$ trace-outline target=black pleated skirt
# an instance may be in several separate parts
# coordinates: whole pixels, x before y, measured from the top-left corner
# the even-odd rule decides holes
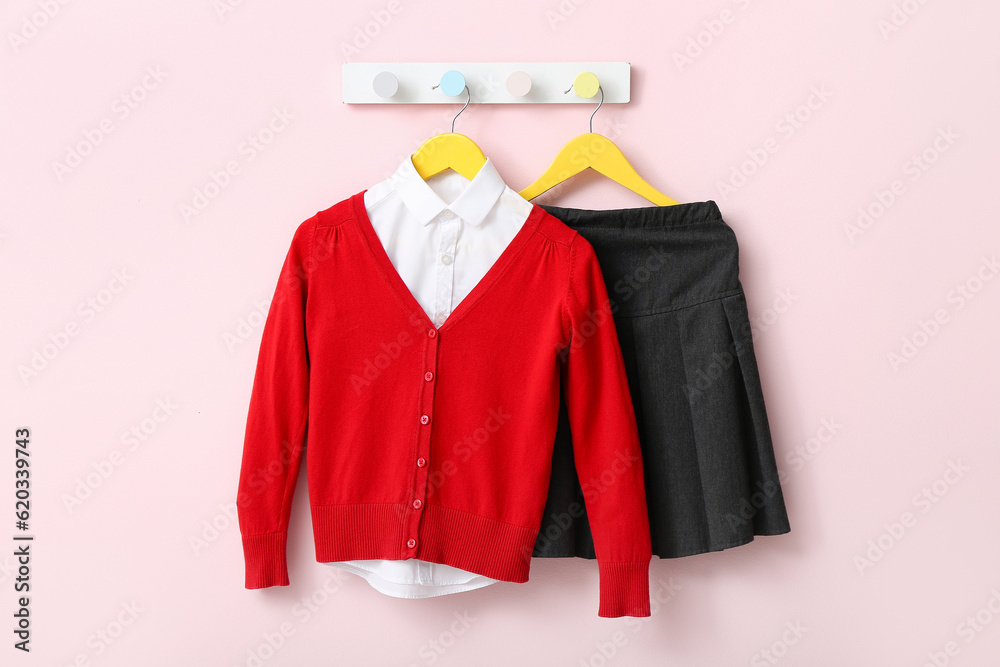
[[[787,534],[790,528],[779,479],[754,350],[746,300],[738,275],[738,244],[733,230],[724,222],[716,203],[712,200],[668,206],[602,210],[585,210],[542,205],[543,209],[578,231],[594,248],[606,282],[625,363],[641,442],[653,554],[662,558],[680,557],[747,544],[757,535]],[[562,403],[554,450],[549,493],[533,556],[596,558],[585,508],[586,496],[600,491],[600,480],[579,480],[574,466],[572,443],[565,407]]]

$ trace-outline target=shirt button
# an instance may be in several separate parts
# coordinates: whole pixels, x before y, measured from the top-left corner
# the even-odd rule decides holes
[[[425,424],[426,425],[429,421],[429,416],[425,414],[420,417],[420,420],[421,424]]]
[[[428,330],[428,335],[431,339],[432,338],[436,337],[437,333],[436,329],[432,328],[431,328],[429,329]]]
[[[425,467],[426,465],[426,460],[422,457],[417,459],[416,463],[418,467]]]
[[[410,538],[406,543],[407,547],[411,549],[415,547],[416,543],[415,539]]]
[[[446,254],[441,257],[441,262],[446,265],[447,265],[451,264],[452,260],[451,256]]]
[[[449,209],[447,209],[442,212],[440,216],[442,220],[450,220],[454,218],[456,214]]]
[[[433,378],[433,373],[429,371],[427,371],[424,376],[425,381],[431,381]]]
[[[435,322],[439,327],[446,319],[444,314],[440,312],[438,312],[435,316]]]
[[[419,499],[415,499],[412,504],[415,510],[416,509],[420,509],[422,505],[422,501]]]

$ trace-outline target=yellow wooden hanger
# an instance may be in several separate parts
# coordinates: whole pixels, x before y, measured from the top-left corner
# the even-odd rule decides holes
[[[562,148],[542,176],[519,193],[524,198],[530,200],[582,171],[588,167],[635,192],[658,206],[676,205],[680,203],[655,189],[638,174],[625,157],[621,150],[608,138],[592,131],[593,116],[603,103],[604,97],[603,91],[593,74],[585,73],[592,77],[578,76],[574,84],[579,92],[587,92],[588,86],[596,85],[596,90],[585,97],[592,97],[594,92],[601,91],[601,101],[590,117],[590,132],[575,137]]]
[[[469,99],[452,121],[451,132],[437,134],[424,141],[411,158],[413,164],[418,174],[425,180],[449,168],[472,180],[486,161],[484,153],[472,139],[465,135],[453,132],[455,121],[468,105],[471,100],[471,92],[466,85],[465,90],[469,92]]]

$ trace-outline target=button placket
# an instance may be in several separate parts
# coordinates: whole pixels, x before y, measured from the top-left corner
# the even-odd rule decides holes
[[[433,306],[433,316],[435,326],[440,327],[450,314],[453,306],[454,290],[454,257],[461,220],[447,209],[441,216],[438,239],[435,279],[435,296]]]
[[[418,437],[414,469],[415,470],[413,489],[406,508],[404,537],[406,557],[411,558],[417,557],[420,540],[419,529],[423,510],[426,506],[426,498],[429,480],[431,457],[430,447],[434,424],[433,415],[435,388],[437,379],[436,364],[440,334],[435,328],[429,328],[423,355],[424,365],[419,374],[415,375],[413,381],[420,384],[419,401],[417,408]]]

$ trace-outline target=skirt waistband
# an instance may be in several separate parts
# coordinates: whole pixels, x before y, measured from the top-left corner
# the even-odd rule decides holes
[[[682,203],[668,206],[653,206],[597,210],[572,208],[544,205],[539,206],[572,227],[578,229],[584,227],[647,228],[673,227],[705,223],[713,223],[725,225],[718,206],[714,200]]]
[[[601,210],[581,209],[540,205],[544,210],[575,230],[591,244],[599,262],[617,317],[638,317],[662,313],[740,294],[738,246],[734,231],[725,223],[715,202],[707,201],[673,205]]]

